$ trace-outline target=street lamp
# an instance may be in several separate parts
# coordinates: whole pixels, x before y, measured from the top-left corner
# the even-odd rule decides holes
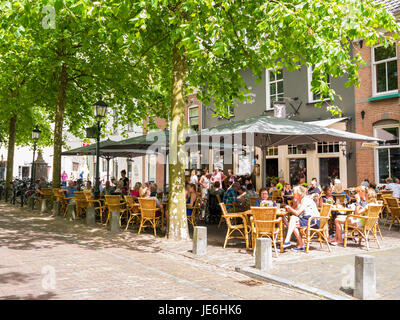
[[[97,200],[100,196],[100,177],[99,168],[100,148],[100,144],[101,124],[101,120],[105,117],[108,105],[101,100],[98,100],[93,106],[94,115],[97,120],[97,131],[96,158],[96,164],[95,185],[95,197]]]
[[[35,178],[35,170],[34,166],[36,147],[38,139],[40,138],[41,130],[40,130],[37,125],[32,131],[32,139],[34,143],[33,147],[33,159],[32,163],[31,182],[31,186],[35,185],[34,184]]]

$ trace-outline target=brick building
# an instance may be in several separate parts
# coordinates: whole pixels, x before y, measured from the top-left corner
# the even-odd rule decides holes
[[[356,143],[356,154],[357,184],[366,178],[377,183],[383,182],[386,177],[400,178],[400,151],[399,136],[400,106],[399,80],[398,71],[400,67],[399,57],[400,49],[398,45],[387,48],[379,45],[372,48],[365,45],[364,40],[354,44],[355,53],[360,53],[367,64],[360,69],[360,87],[355,89],[355,128],[357,133],[380,138],[386,141],[375,148],[368,148],[362,147],[361,142]],[[385,1],[389,10],[398,18],[400,12],[400,1]]]

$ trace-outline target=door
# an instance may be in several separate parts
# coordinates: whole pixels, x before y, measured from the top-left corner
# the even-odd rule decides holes
[[[266,171],[266,177],[278,177],[279,173],[278,172],[278,159],[272,158],[274,159],[266,159],[266,167],[265,165]]]

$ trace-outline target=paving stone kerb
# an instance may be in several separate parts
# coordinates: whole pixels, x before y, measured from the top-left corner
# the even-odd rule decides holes
[[[207,252],[207,227],[196,226],[194,227],[193,240],[193,248],[192,250],[194,255],[205,255]]]
[[[255,267],[260,270],[268,271],[272,269],[272,243],[271,239],[267,238],[257,238],[256,241],[256,252]]]
[[[41,213],[47,213],[48,211],[49,202],[48,199],[42,199],[41,204],[41,210],[40,208]]]
[[[121,232],[120,225],[119,226],[120,220],[120,212],[118,211],[113,211],[111,212],[110,225],[110,229],[112,233],[117,233]]]
[[[370,255],[355,255],[355,281],[354,296],[359,299],[367,299],[376,297],[376,278],[375,257]]]
[[[90,226],[94,226],[95,224],[96,217],[96,213],[94,207],[92,206],[88,206],[86,212],[86,225]]]
[[[53,206],[53,210],[52,208],[53,214],[54,216],[58,216],[61,215],[61,205],[60,201],[54,201]]]

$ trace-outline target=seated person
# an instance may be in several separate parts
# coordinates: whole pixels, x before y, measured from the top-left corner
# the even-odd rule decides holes
[[[136,183],[133,190],[131,190],[130,195],[135,199],[139,198],[140,196],[140,189],[142,186],[143,185],[139,182],[136,182]]]
[[[372,189],[369,188],[367,192],[367,201],[361,199],[366,196],[363,187],[357,187],[357,191],[356,200],[357,198],[361,201],[356,205],[356,207],[354,215],[358,215],[361,216],[366,214],[368,210],[369,203],[376,203],[376,192]],[[332,240],[328,241],[333,245],[338,245],[343,243],[342,235],[343,229],[347,216],[345,215],[339,215],[335,220],[336,231],[335,236]],[[351,217],[349,219],[348,225],[361,228],[364,226],[366,220],[361,218]]]
[[[187,208],[186,210],[187,216],[191,216],[191,215],[193,211],[193,207],[195,203],[197,196],[196,192],[195,191],[195,185],[191,183],[190,183],[186,185],[186,204]]]
[[[322,193],[321,192],[320,188],[318,186],[317,179],[315,178],[314,177],[311,181],[311,185],[309,189],[308,188],[308,193],[309,195],[317,193],[318,194]]]
[[[92,193],[94,191],[94,187],[93,189],[91,181],[87,181],[85,188],[84,187],[83,192],[87,192]]]
[[[276,186],[277,189],[279,190],[283,190],[283,189],[285,185],[284,179],[280,179],[277,185]]]
[[[115,187],[111,185],[110,181],[106,181],[105,186],[102,190],[101,192],[101,196],[104,197],[104,195],[110,195],[115,192]]]
[[[351,200],[349,196],[344,192],[343,187],[340,181],[341,180],[336,179],[334,184],[333,189],[332,195],[346,195],[347,202],[350,202]]]
[[[271,198],[273,194],[273,190],[274,191],[279,189],[276,187],[277,182],[274,180],[272,180],[270,184],[271,186],[269,190],[269,195]]]
[[[240,185],[238,182],[234,182],[231,186],[225,193],[223,198],[223,202],[227,205],[226,206],[228,212],[232,212],[234,208],[233,204],[240,206],[237,198]]]
[[[220,182],[216,181],[211,189],[209,189],[208,194],[208,201],[206,202],[208,210],[208,215],[211,216],[211,220],[217,220],[221,213],[221,210],[218,201],[217,196],[218,194],[222,202],[222,200],[224,196],[224,190],[220,188]]]
[[[292,189],[290,183],[286,183],[282,193],[283,193],[282,196],[287,195],[285,196],[290,195],[292,195],[293,194]],[[286,197],[284,197],[284,203],[287,204],[288,204],[288,198]]]
[[[142,198],[156,199],[156,208],[161,209],[162,209],[163,206],[162,205],[158,198],[154,196],[151,196],[152,190],[149,188],[145,187],[140,191],[142,192],[141,195]],[[160,210],[157,210],[155,215],[156,217],[161,216],[161,214]]]
[[[64,187],[61,188],[60,191],[64,192],[66,197],[69,198],[75,197],[74,196],[74,192],[76,192],[78,191],[74,184],[75,183],[71,180],[68,181],[68,186]],[[71,199],[68,200],[68,201],[69,202]]]
[[[308,223],[308,219],[315,217],[319,217],[319,212],[316,204],[310,196],[306,195],[307,189],[303,186],[296,186],[293,190],[294,198],[298,203],[297,210],[289,206],[285,207],[288,212],[292,214],[289,221],[287,235],[283,245],[284,248],[291,246],[290,240],[293,233],[294,233],[297,240],[297,247],[293,248],[293,250],[305,250],[303,240],[298,229],[301,228],[306,228]],[[315,227],[319,227],[320,221],[319,219],[311,223],[311,226]],[[287,223],[286,217],[284,221],[286,225]]]
[[[253,184],[249,183],[248,185],[247,183],[246,189],[247,189],[246,191],[247,197],[257,197],[259,196],[255,191]]]
[[[269,194],[269,193],[267,188],[261,188],[260,193],[260,199],[257,199],[255,202],[254,206],[257,207],[276,207],[276,205],[272,200],[268,200]]]
[[[45,179],[44,177],[40,177],[39,184],[38,182],[35,186],[35,190],[38,195],[43,195],[42,189],[45,188],[47,188],[47,182],[46,184]]]
[[[245,186],[244,185],[239,187],[237,199],[238,203],[237,211],[240,212],[248,210],[249,206],[249,200],[247,194],[247,190]]]
[[[336,198],[333,196],[332,191],[332,187],[326,186],[323,187],[324,196],[323,194],[322,199],[323,203],[334,204],[336,202]]]

